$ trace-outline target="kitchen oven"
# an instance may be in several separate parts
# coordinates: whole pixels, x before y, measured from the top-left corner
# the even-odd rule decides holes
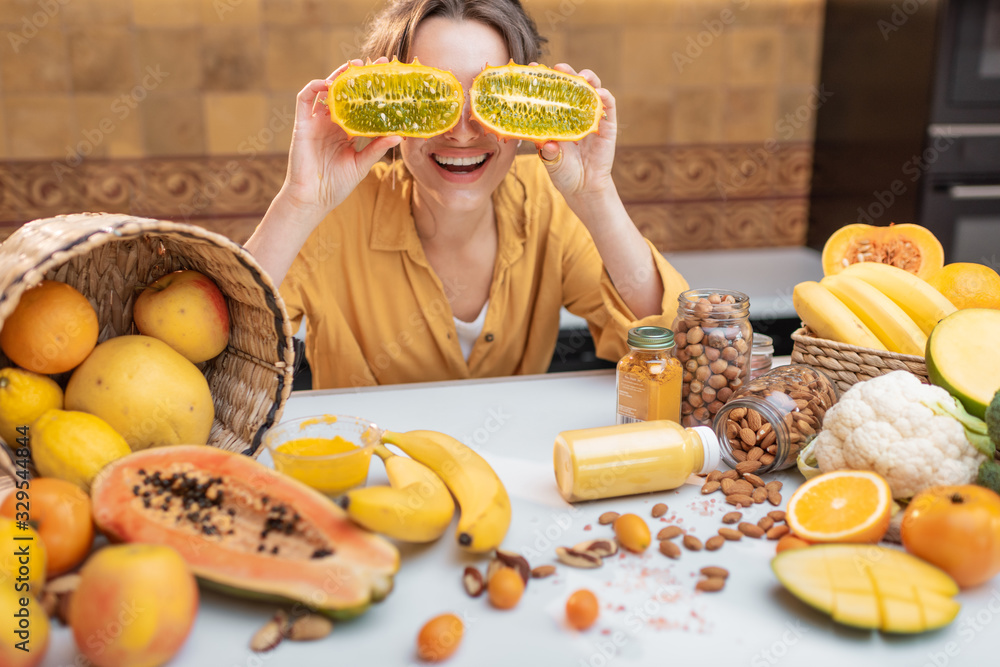
[[[943,244],[948,262],[964,261],[984,263],[1000,270],[1000,0],[950,0],[940,13],[936,69],[930,119],[923,153],[916,165],[923,175],[918,220],[936,234]]]

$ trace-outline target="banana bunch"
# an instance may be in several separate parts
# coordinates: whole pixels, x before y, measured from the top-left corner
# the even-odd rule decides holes
[[[838,274],[823,278],[820,282],[808,281],[796,285],[793,292],[793,306],[805,325],[820,337],[857,346],[910,355],[923,356],[926,348],[927,337],[938,321],[957,310],[942,294],[918,276],[897,267],[876,262],[859,262],[848,266]]]
[[[439,538],[450,524],[455,508],[452,495],[462,511],[455,534],[459,545],[468,552],[481,553],[491,551],[500,545],[510,525],[511,515],[510,499],[499,477],[482,457],[453,437],[436,431],[419,430],[403,433],[384,431],[381,442],[396,446],[410,457],[396,456],[381,444],[376,445],[375,451],[385,463],[390,486],[373,486],[348,491],[346,499],[346,511],[351,518],[366,528],[403,541],[426,542]]]

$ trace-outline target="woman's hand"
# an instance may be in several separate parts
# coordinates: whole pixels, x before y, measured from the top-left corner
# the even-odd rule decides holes
[[[310,81],[297,95],[295,119],[285,182],[281,194],[293,207],[321,218],[341,203],[365,177],[371,168],[390,148],[399,144],[401,139],[395,136],[375,138],[359,152],[355,150],[354,140],[338,125],[331,121],[329,111],[322,104],[331,82],[351,65],[363,66],[362,60],[353,60],[341,66],[326,79]],[[388,62],[386,58],[379,58],[376,63]]]
[[[605,117],[600,120],[599,133],[589,134],[578,142],[557,142],[551,141],[535,145],[554,185],[573,206],[574,200],[587,200],[606,196],[614,190],[611,172],[614,156],[617,128],[615,100],[609,91],[601,87],[600,79],[588,68],[578,73],[565,63],[556,64],[553,69],[572,75],[579,74],[595,88],[604,106]]]

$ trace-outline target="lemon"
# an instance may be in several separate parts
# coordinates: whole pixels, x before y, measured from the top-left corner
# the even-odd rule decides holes
[[[13,519],[0,518],[0,588],[21,593],[40,594],[44,585],[47,560],[45,548],[40,536],[34,529],[26,525],[24,529],[18,528],[18,522]],[[31,587],[27,590],[20,585],[27,584]]]
[[[106,422],[100,418],[84,412],[50,409],[41,415],[32,426],[32,455],[39,473],[44,477],[54,477],[74,483],[89,493],[91,482],[101,468],[107,464],[131,453],[128,442]]]
[[[0,437],[12,448],[16,447],[18,437],[22,434],[17,431],[18,427],[30,426],[42,413],[49,409],[63,409],[63,393],[58,384],[49,377],[13,367],[0,369]]]

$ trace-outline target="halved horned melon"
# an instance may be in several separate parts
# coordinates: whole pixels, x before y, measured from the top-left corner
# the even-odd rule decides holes
[[[914,224],[894,224],[884,227],[857,223],[844,226],[832,234],[825,244],[822,253],[822,266],[826,276],[835,275],[851,264],[865,261],[889,264],[910,272],[926,280],[944,265],[944,252],[941,244],[935,236],[924,227]]]

